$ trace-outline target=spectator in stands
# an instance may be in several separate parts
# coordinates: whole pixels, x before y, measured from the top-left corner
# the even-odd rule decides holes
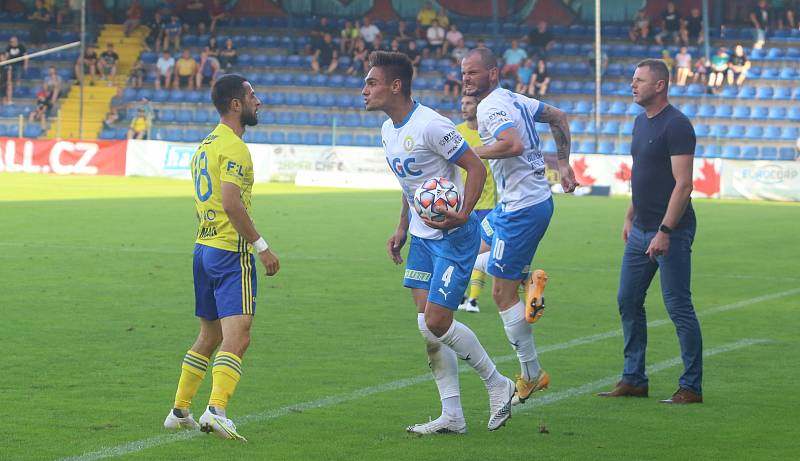
[[[711,57],[710,64],[711,71],[708,78],[708,93],[713,94],[717,88],[721,87],[728,71],[729,67],[729,56],[724,47],[720,47],[717,53]]]
[[[162,0],[159,4],[156,11],[161,14],[162,17],[167,18],[178,12],[177,11],[176,0]]]
[[[119,55],[114,50],[113,43],[108,43],[107,48],[100,56],[98,63],[98,69],[102,77],[108,81],[109,86],[112,85],[117,72],[117,63],[119,59]]]
[[[126,37],[129,37],[133,31],[141,24],[141,20],[144,12],[142,5],[140,4],[138,0],[133,0],[126,12],[126,20],[124,23],[125,30],[124,33]]]
[[[225,43],[225,47],[219,54],[219,60],[221,68],[224,73],[230,73],[233,67],[237,64],[238,58],[238,53],[235,47],[231,38],[227,38]]]
[[[453,49],[451,53],[451,57],[455,59],[459,62],[461,62],[465,56],[469,51],[469,50],[465,45],[463,37],[456,45]]]
[[[153,17],[153,19],[147,26],[149,30],[149,34],[145,40],[147,45],[151,50],[155,50],[156,53],[159,53],[165,36],[165,24],[160,13],[156,12]]]
[[[187,25],[190,27],[200,27],[204,30],[209,18],[208,12],[202,0],[188,0],[184,8],[183,16]]]
[[[198,68],[195,79],[196,79],[195,88],[200,89],[202,88],[204,84],[212,88],[220,70],[220,64],[216,57],[212,56],[207,46],[201,53]]]
[[[139,57],[130,71],[130,78],[129,83],[131,88],[142,88],[146,75],[146,71],[143,63]]]
[[[187,48],[183,52],[181,57],[175,62],[175,72],[176,78],[174,81],[174,88],[183,88],[194,89],[195,75],[198,70],[198,64]]]
[[[314,52],[312,56],[311,66],[314,73],[319,73],[321,68],[325,68],[325,73],[330,74],[338,67],[338,52],[332,42],[332,38],[330,33],[326,33],[323,37],[323,41],[319,47]]]
[[[435,11],[432,7],[430,2],[425,2],[418,13],[416,17],[417,25],[416,29],[418,38],[424,38],[428,28],[436,17],[437,15]]]
[[[356,39],[354,48],[351,54],[352,62],[351,60],[351,65],[346,71],[348,75],[366,75],[369,52],[363,39],[359,38]],[[396,40],[392,41],[396,43]]]
[[[441,7],[438,12],[435,19],[436,19],[441,27],[446,29],[449,27],[450,21],[445,8]]]
[[[458,46],[459,42],[463,42],[463,34],[458,30],[457,25],[453,23],[449,25],[449,29],[446,34],[445,46],[443,51],[445,54],[450,50],[454,49]]]
[[[109,111],[103,123],[106,128],[111,128],[115,122],[124,118],[124,112],[127,107],[127,103],[125,99],[122,87],[118,87],[116,95],[112,97]]]
[[[520,94],[531,95],[533,94],[528,91],[529,87],[532,83],[532,77],[535,71],[532,58],[526,58],[522,65],[521,65],[517,71],[515,79],[516,83],[514,91]]]
[[[390,43],[390,45],[388,51],[395,52],[403,52],[403,50],[400,45],[400,43],[397,39],[393,39]]]
[[[368,49],[371,51],[378,51],[383,49],[383,43],[380,35],[376,36],[372,43],[368,43]]]
[[[501,73],[504,77],[512,76],[516,77],[516,73],[520,66],[528,56],[527,52],[518,46],[519,42],[515,39],[511,39],[511,47],[504,52],[503,57],[504,64]]]
[[[395,37],[400,43],[402,49],[407,49],[407,43],[414,39],[408,34],[407,27],[407,22],[401,19],[398,23],[398,29],[397,33]]]
[[[86,47],[83,58],[83,68],[81,73],[80,64],[80,60],[79,58],[75,65],[75,74],[78,79],[84,78],[88,73],[89,79],[89,84],[94,86],[94,80],[97,73],[97,64],[98,58],[94,46],[90,45]]]
[[[546,63],[543,59],[538,59],[536,70],[531,79],[531,83],[528,89],[528,94],[532,96],[545,96],[546,94],[551,80],[548,74]]]
[[[51,18],[51,13],[49,9],[45,7],[43,0],[35,0],[32,14],[28,16],[28,20],[31,22],[31,26],[29,38],[30,42],[35,45],[40,45],[46,43],[47,39],[47,32]]]
[[[754,28],[755,42],[753,46],[756,49],[760,49],[764,46],[767,31],[770,21],[770,12],[766,0],[759,0],[751,12],[749,18]]]
[[[360,33],[357,27],[354,26],[352,21],[346,20],[343,28],[340,33],[340,53],[343,55],[349,54],[353,51],[356,41],[359,37]]]
[[[416,78],[418,72],[418,68],[421,61],[421,55],[419,51],[415,40],[409,40],[407,47],[406,54],[411,61],[413,68],[413,78]]]
[[[25,71],[27,71],[28,67],[27,48],[16,36],[11,36],[6,50],[9,59],[12,59],[20,57],[26,57],[22,61],[18,61],[10,65],[12,74],[12,83],[16,82],[18,85],[21,80]]]
[[[702,33],[702,25],[703,19],[699,8],[693,7],[690,11],[690,15],[682,22],[681,33],[681,40],[684,45],[693,45],[691,44],[701,45],[704,41],[704,37]]]
[[[327,17],[324,16],[319,19],[318,25],[310,32],[310,39],[307,48],[307,52],[313,53],[323,45],[325,34],[330,34],[333,36],[335,29],[329,22]]]
[[[675,3],[671,1],[666,4],[666,10],[661,13],[662,25],[662,30],[655,37],[656,44],[664,45],[664,38],[668,39],[672,43],[678,43],[680,39],[681,17],[676,8]]]
[[[148,122],[144,109],[140,108],[131,123],[127,135],[127,139],[145,139],[147,134]]]
[[[219,49],[218,40],[215,34],[211,34],[208,39],[206,47],[208,50],[210,55],[216,57],[219,55]]]
[[[428,45],[426,51],[426,57],[428,53],[438,57],[442,55],[446,33],[444,28],[440,26],[438,20],[434,19],[426,32],[426,36]]]
[[[176,61],[171,55],[169,51],[165,50],[162,55],[158,60],[156,64],[157,73],[156,77],[155,86],[156,89],[161,89],[162,86],[167,89],[171,87],[173,78]]]
[[[0,66],[0,96],[3,100],[3,104],[7,105],[11,104],[12,86],[12,70],[10,65],[3,66]],[[5,50],[0,53],[0,61],[4,61],[8,59],[8,54]]]
[[[797,17],[800,12],[800,1],[796,0],[787,0],[783,3],[785,7],[784,16],[786,20],[786,24],[789,29],[794,29],[798,28]]]
[[[47,94],[51,107],[55,106],[61,94],[63,87],[63,83],[62,79],[58,74],[54,66],[49,66],[46,75],[43,80],[43,87]]]
[[[696,83],[705,84],[707,80],[708,71],[710,67],[710,62],[704,58],[699,58],[695,61],[694,68],[692,79],[692,83]]]
[[[449,98],[451,97],[456,99],[460,98],[463,85],[460,63],[454,59],[449,59],[449,66],[444,74],[445,80],[443,88],[443,93],[445,98]]]
[[[687,82],[688,77],[692,75],[692,56],[688,51],[688,47],[683,46],[675,57],[675,62],[676,70],[675,74],[676,84],[679,86],[685,86]]]
[[[644,8],[638,11],[631,28],[629,31],[629,37],[632,43],[645,43],[649,40],[650,34],[650,21]]]
[[[527,34],[528,50],[528,55],[532,57],[537,57],[541,59],[547,59],[549,51],[555,43],[555,39],[553,33],[548,28],[548,24],[544,21],[540,21],[535,29],[533,29]]]
[[[170,22],[167,23],[164,28],[164,39],[163,50],[170,50],[170,43],[174,44],[175,51],[179,51],[180,47],[182,31],[182,25],[178,16],[174,14],[170,16]]]
[[[609,60],[608,54],[605,51],[601,51],[601,75],[605,75],[608,66]],[[595,52],[593,47],[592,49],[588,54],[588,63],[590,71],[594,74],[596,64],[595,57]]]
[[[359,30],[360,35],[362,39],[364,39],[365,43],[371,44],[375,42],[376,38],[381,37],[381,33],[378,27],[371,23],[370,19],[366,15],[363,19],[362,24]]]
[[[210,25],[209,30],[211,33],[215,33],[217,25],[223,21],[227,19],[227,10],[222,0],[212,0],[209,10]]]
[[[674,61],[668,49],[664,49],[663,51],[662,49],[662,59],[667,67],[667,68],[670,73],[670,75],[674,75],[673,74]]]
[[[29,122],[32,123],[38,121],[43,131],[46,130],[47,117],[52,106],[48,97],[47,92],[44,88],[40,88],[36,94],[37,99],[36,102],[36,108],[29,113]]]
[[[728,85],[735,85],[739,87],[743,84],[747,76],[748,71],[751,66],[751,64],[744,52],[742,45],[736,45],[734,53],[729,60],[729,67],[727,75],[727,81]]]

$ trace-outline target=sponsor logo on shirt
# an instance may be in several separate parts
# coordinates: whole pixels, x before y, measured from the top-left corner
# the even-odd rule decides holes
[[[404,139],[403,144],[404,149],[408,152],[411,152],[414,146],[414,141],[412,137],[407,135]]]
[[[408,269],[405,270],[404,278],[414,280],[426,282],[430,281],[431,273],[427,272],[419,271]]]

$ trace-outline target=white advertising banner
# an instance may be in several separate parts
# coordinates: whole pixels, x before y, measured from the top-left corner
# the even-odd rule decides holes
[[[722,196],[726,198],[741,198],[753,200],[800,201],[800,162],[782,161],[784,162],[762,161],[723,160],[722,186]]]
[[[382,150],[377,148],[341,146],[267,145],[250,146],[254,156],[263,154],[268,160],[265,173],[269,181],[290,182],[295,181],[298,172],[339,173],[352,180],[360,175],[370,178],[375,176],[382,177],[386,181],[397,182],[389,168]],[[342,187],[354,187],[350,185]]]

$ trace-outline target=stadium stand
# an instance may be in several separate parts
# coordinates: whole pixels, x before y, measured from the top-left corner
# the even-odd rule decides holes
[[[350,57],[342,56],[338,70],[330,75],[310,73],[310,56],[302,54],[310,40],[307,32],[319,22],[314,18],[297,19],[291,29],[286,18],[246,16],[233,18],[217,28],[217,44],[231,39],[239,55],[233,70],[248,77],[262,97],[261,124],[247,132],[247,142],[379,146],[378,130],[385,116],[364,111],[360,93],[363,77],[346,75]],[[698,137],[698,157],[769,159],[794,158],[800,115],[800,31],[774,30],[764,49],[745,49],[753,65],[742,87],[727,86],[717,94],[708,94],[703,83],[670,86],[671,102],[693,119]],[[593,48],[594,27],[590,25],[576,24],[568,26],[550,26],[558,40],[549,53],[548,68],[552,80],[546,100],[570,113],[575,153],[626,154],[633,118],[641,109],[631,101],[629,81],[636,63],[645,57],[659,57],[665,48],[673,57],[678,51],[678,46],[630,45],[626,25],[603,25],[604,53],[610,56],[601,91],[599,145],[595,145],[594,106],[594,78],[586,57]],[[154,110],[150,139],[195,142],[213,127],[217,116],[209,103],[208,86],[198,90],[154,89],[156,52],[145,49],[141,40],[148,32],[142,25],[131,38],[122,37],[122,25],[106,24],[94,40],[99,46],[112,41],[120,55],[120,67],[115,85],[125,87],[129,70],[139,57],[148,71],[143,89],[125,88],[124,97],[131,105],[123,119],[100,130],[115,89],[101,85],[87,86],[89,105],[85,112],[85,138],[123,139],[140,100],[151,100]],[[71,89],[52,114],[49,131],[39,133],[33,126],[24,126],[25,134],[35,137],[75,137],[75,77],[71,69],[78,53],[74,48],[32,63],[22,86],[14,89],[14,104],[0,107],[0,134],[17,135],[20,129],[18,117],[33,109],[37,85],[47,66],[54,64]],[[414,86],[417,99],[460,123],[459,102],[440,97],[448,59],[427,58],[422,60]],[[526,34],[533,25],[510,23],[501,24],[501,38],[485,34],[490,29],[485,21],[459,21],[469,49],[481,39],[501,57],[512,39]],[[0,42],[15,34],[25,42],[29,28],[21,15],[2,13]],[[182,45],[198,60],[211,35],[194,33],[183,34]],[[747,29],[727,28],[725,38],[713,37],[713,46],[732,47],[749,37]],[[77,39],[76,31],[48,31],[48,47]],[[397,26],[395,22],[373,21],[384,34],[383,46],[387,48]],[[555,151],[546,127],[542,126],[546,152]],[[331,19],[332,26],[339,31],[346,18]],[[693,57],[702,55],[702,48],[688,47]],[[59,110],[63,120],[55,122]],[[418,40],[421,49],[425,40]]]

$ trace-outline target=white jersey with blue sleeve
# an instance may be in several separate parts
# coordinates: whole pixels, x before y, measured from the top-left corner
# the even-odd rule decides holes
[[[528,207],[542,202],[550,198],[551,194],[545,175],[545,161],[540,147],[541,142],[535,128],[535,119],[539,116],[545,105],[539,101],[498,87],[479,103],[477,110],[478,132],[484,145],[495,144],[497,135],[508,128],[516,128],[522,138],[523,152],[520,156],[502,159],[489,159],[500,199],[499,203],[504,211],[512,211]]]
[[[400,124],[394,124],[391,119],[385,121],[381,129],[382,142],[387,161],[398,180],[411,210],[414,209],[413,202],[416,189],[427,179],[440,176],[451,180],[463,194],[463,186],[460,174],[455,163],[469,147],[456,129],[453,122],[427,107],[415,102],[410,112]],[[409,229],[410,233],[420,238],[438,240],[444,238],[441,230],[431,228],[424,223],[417,213],[412,211]]]

